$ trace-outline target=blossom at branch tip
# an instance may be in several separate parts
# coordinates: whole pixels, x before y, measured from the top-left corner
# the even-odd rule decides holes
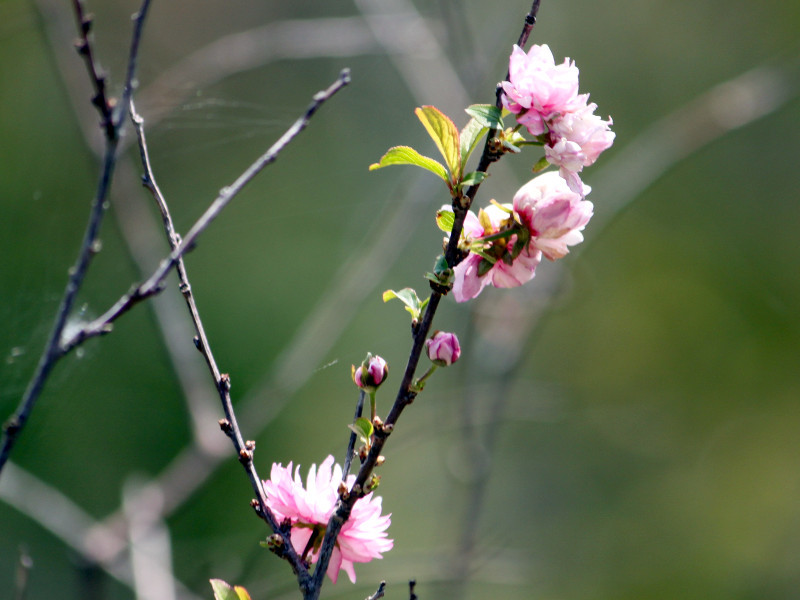
[[[311,466],[304,486],[299,473],[300,467],[296,467],[293,475],[291,462],[285,467],[276,463],[272,466],[270,479],[263,482],[267,498],[267,505],[280,521],[289,520],[291,524],[291,541],[296,553],[303,554],[312,536],[317,533],[307,557],[313,564],[318,561],[320,548],[327,524],[335,509],[339,496],[338,488],[342,480],[342,469],[329,455],[317,468],[315,464]],[[349,518],[341,528],[327,570],[328,577],[335,583],[341,570],[345,571],[352,583],[356,581],[354,563],[363,563],[382,558],[382,553],[393,548],[393,540],[387,538],[386,530],[391,523],[390,514],[381,515],[382,499],[370,493],[355,502]],[[356,475],[350,475],[345,482],[348,488],[352,487]]]
[[[612,145],[615,135],[610,129],[612,119],[605,120],[594,114],[598,105],[588,102],[589,94],[578,94],[578,70],[573,61],[565,59],[563,63],[556,65],[552,53],[547,45],[533,45],[527,54],[516,44],[509,59],[509,81],[503,82],[503,104],[511,112],[517,115],[517,121],[526,127],[530,133],[544,143],[546,160],[550,163],[560,167],[560,173],[573,191],[586,196],[579,174],[585,166],[593,164],[601,153]]]
[[[425,345],[428,357],[436,366],[449,366],[459,359],[461,352],[459,341],[456,335],[452,333],[440,331],[436,331],[432,337],[425,341]]]

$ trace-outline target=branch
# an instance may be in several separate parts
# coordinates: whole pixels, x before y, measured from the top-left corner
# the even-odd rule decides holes
[[[423,347],[442,297],[448,291],[436,284],[432,284],[432,293],[421,322],[413,331],[413,343],[404,374],[397,393],[395,401],[383,424],[375,428],[374,440],[349,492],[341,497],[328,523],[313,576],[313,583],[310,594],[306,596],[307,600],[317,600],[319,593],[338,534],[349,517],[355,502],[367,493],[372,474],[386,442],[404,409],[415,400],[416,392],[412,391],[412,385]],[[453,200],[454,222],[444,257],[451,268],[461,259],[458,244],[466,215],[480,187],[479,183],[470,187],[463,199]],[[491,140],[498,134],[496,129],[488,132],[477,171],[488,172],[489,166],[503,156],[495,151]],[[535,0],[526,18],[520,40],[525,43],[535,22],[540,0]],[[496,97],[496,107],[501,108],[500,85]]]
[[[138,302],[159,291],[172,266],[176,266],[180,282],[180,287],[189,308],[197,333],[195,344],[204,357],[213,378],[221,400],[225,416],[220,422],[222,429],[231,440],[257,497],[253,504],[257,513],[283,541],[280,555],[289,561],[301,587],[306,587],[309,580],[308,570],[292,544],[289,530],[281,527],[268,505],[262,481],[257,472],[253,460],[254,442],[245,442],[239,426],[230,396],[230,377],[220,372],[209,343],[193,297],[183,261],[183,254],[192,246],[199,235],[220,213],[223,208],[266,166],[276,160],[278,155],[307,125],[317,109],[350,81],[349,70],[343,70],[336,81],[325,90],[317,93],[306,111],[272,147],[254,163],[229,188],[224,188],[216,200],[190,230],[185,239],[181,241],[175,230],[167,205],[155,181],[149,159],[141,118],[136,112],[134,104],[130,103],[131,117],[136,127],[142,161],[145,172],[143,178],[145,186],[151,191],[160,209],[172,251],[149,280],[122,298],[105,316],[98,319],[93,329],[87,325],[85,339],[91,336],[92,331],[103,332],[116,319]],[[80,343],[81,339],[76,336],[76,342]]]
[[[32,378],[14,415],[4,424],[2,442],[0,449],[0,474],[43,389],[45,382],[56,363],[66,352],[61,341],[67,321],[92,259],[98,251],[98,235],[106,208],[113,173],[117,158],[117,148],[121,123],[118,118],[106,119],[111,106],[104,93],[104,81],[95,63],[88,37],[91,20],[84,14],[81,0],[75,0],[75,8],[78,18],[82,37],[78,47],[80,52],[85,58],[96,92],[93,103],[100,108],[106,134],[106,147],[100,176],[88,223],[76,262],[70,269],[68,281],[49,337]],[[126,105],[131,94],[135,75],[139,44],[150,0],[143,0],[140,10],[135,16],[127,73],[122,100]]]
[[[109,332],[115,321],[138,303],[160,292],[169,273],[183,255],[192,249],[201,233],[217,218],[222,211],[262,169],[276,160],[280,152],[307,126],[311,118],[321,105],[351,81],[349,71],[344,69],[333,84],[325,90],[318,92],[304,114],[284,133],[282,137],[238,177],[230,186],[224,187],[202,216],[197,220],[186,235],[174,249],[162,262],[150,278],[136,286],[121,298],[100,317],[80,328],[61,344],[62,351],[66,353],[86,340]]]
[[[384,597],[385,593],[386,581],[381,581],[378,588],[375,593],[365,599],[366,600],[378,600]]]

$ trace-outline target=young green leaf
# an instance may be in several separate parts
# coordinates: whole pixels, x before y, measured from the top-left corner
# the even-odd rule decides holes
[[[438,176],[446,182],[449,182],[448,172],[442,164],[435,160],[420,154],[412,148],[405,146],[397,146],[389,149],[379,162],[370,165],[369,170],[373,170],[392,165],[408,165],[417,166],[430,171]]]
[[[461,183],[462,187],[471,186],[478,184],[485,180],[487,176],[487,172],[478,171],[474,171],[465,175]]]
[[[436,218],[436,223],[440,230],[446,233],[451,233],[455,220],[455,216],[452,210],[446,210],[442,209],[437,211]]]
[[[252,600],[246,589],[240,586],[232,586],[220,579],[211,579],[210,581],[214,594],[215,600]]]
[[[370,438],[374,431],[373,425],[367,418],[359,417],[354,424],[348,425],[348,428],[356,434],[363,443],[368,444]]]
[[[389,290],[384,291],[382,298],[385,303],[392,299],[398,299],[405,304],[405,309],[411,314],[413,319],[419,319],[421,312],[427,304],[429,299],[421,302],[418,297],[415,290],[411,288],[405,288],[399,291]]]
[[[501,116],[501,112],[495,105],[485,104],[476,104],[468,107],[465,111],[478,122],[483,127],[494,129],[503,129],[504,127]]]
[[[467,162],[471,154],[479,141],[488,130],[488,128],[484,126],[473,117],[462,130],[460,134],[461,166],[461,172],[463,173]]]
[[[459,133],[452,120],[433,106],[421,106],[414,111],[436,144],[443,157],[453,179],[453,183],[457,182],[461,174],[461,155]]]

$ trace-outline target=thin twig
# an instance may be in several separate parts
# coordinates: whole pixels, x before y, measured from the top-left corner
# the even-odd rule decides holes
[[[80,332],[74,337],[76,344],[92,336],[93,330],[102,333],[116,319],[138,302],[160,291],[165,278],[173,266],[177,268],[182,293],[186,301],[197,333],[195,344],[205,359],[219,394],[226,418],[220,422],[224,432],[229,436],[249,478],[257,499],[254,506],[258,515],[265,520],[273,531],[281,536],[284,542],[281,555],[289,561],[302,587],[309,576],[302,559],[297,554],[291,542],[289,531],[281,527],[277,519],[268,507],[262,482],[253,463],[254,444],[245,441],[238,424],[230,394],[230,376],[221,373],[210,347],[190,286],[183,261],[183,255],[193,244],[199,235],[255,175],[267,165],[275,161],[281,150],[305,128],[313,115],[320,106],[350,81],[349,71],[343,70],[335,82],[327,89],[316,94],[306,111],[272,147],[254,163],[229,188],[224,188],[218,197],[191,229],[183,241],[176,233],[167,204],[156,182],[149,159],[142,117],[136,112],[134,101],[130,100],[130,115],[136,129],[144,172],[143,183],[152,193],[159,207],[172,251],[151,278],[118,301],[109,311],[94,324],[88,325],[82,338]]]
[[[367,597],[365,600],[378,600],[384,597],[385,593],[386,581],[381,581],[375,593]]]
[[[350,435],[343,468],[342,481],[346,481],[350,471],[353,455],[354,457],[355,444],[357,436],[353,430]],[[361,388],[354,415],[353,422],[354,424],[362,415],[366,392]]]
[[[32,378],[15,413],[4,425],[2,443],[0,450],[0,474],[39,397],[50,373],[58,360],[70,349],[63,346],[62,337],[67,321],[92,259],[98,250],[98,235],[107,206],[107,201],[116,160],[121,122],[113,117],[111,130],[106,126],[106,147],[100,176],[88,223],[76,262],[70,270],[67,284],[49,337]],[[135,16],[127,74],[122,99],[126,106],[133,88],[140,39],[150,0],[143,0],[140,10]],[[75,5],[84,42],[78,47],[86,60],[90,75],[96,89],[104,87],[93,58],[88,38],[88,27],[81,1],[76,0]],[[99,108],[104,120],[110,104],[103,94],[104,108]]]
[[[278,141],[249,167],[229,186],[222,188],[219,194],[202,216],[198,219],[178,245],[161,263],[149,279],[134,287],[101,316],[77,330],[62,343],[62,349],[67,352],[86,340],[109,332],[115,320],[140,302],[160,292],[167,276],[183,255],[192,249],[201,233],[217,218],[222,211],[238,194],[262,169],[276,160],[280,152],[307,126],[312,116],[324,102],[350,82],[349,70],[344,69],[333,84],[325,90],[318,92],[304,114],[285,132]]]

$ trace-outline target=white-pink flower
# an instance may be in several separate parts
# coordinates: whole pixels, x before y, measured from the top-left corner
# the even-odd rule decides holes
[[[615,135],[609,128],[614,123],[610,118],[606,121],[594,113],[597,107],[595,103],[589,103],[578,110],[561,114],[548,124],[550,129],[549,141],[545,146],[545,154],[548,161],[552,164],[559,166],[562,177],[570,183],[571,175],[582,171],[583,167],[589,166],[595,162],[601,153],[612,145]],[[581,190],[571,186],[577,192],[581,194]]]
[[[568,246],[574,245],[584,240],[581,232],[593,214],[593,204],[583,199],[582,195],[571,190],[563,178],[554,172],[547,172],[536,177],[520,188],[513,198],[513,208],[521,223],[530,231],[531,239],[530,244],[543,253],[546,258],[554,260],[562,257],[568,253]],[[583,192],[587,193],[591,190],[587,186]]]
[[[342,480],[342,468],[329,455],[318,468],[312,464],[304,487],[297,467],[292,475],[292,462],[285,467],[276,463],[272,466],[270,479],[263,482],[268,506],[280,521],[291,520],[291,539],[294,549],[299,553],[303,553],[316,528],[318,535],[309,555],[312,564],[317,562],[320,545],[328,522],[335,509],[338,498],[338,487]],[[393,547],[393,540],[387,538],[386,530],[391,522],[390,515],[381,515],[382,500],[371,493],[356,501],[349,518],[342,528],[331,556],[326,574],[335,584],[340,570],[344,570],[352,582],[356,581],[354,563],[372,561]],[[350,488],[355,480],[355,475],[350,475],[346,483]]]
[[[490,284],[499,288],[508,288],[520,286],[534,277],[536,267],[542,258],[539,250],[529,245],[509,264],[503,259],[503,255],[510,255],[517,240],[516,234],[510,234],[508,239],[500,240],[486,244],[485,250],[496,258],[495,262],[489,265],[484,257],[474,251],[454,268],[453,295],[457,302],[464,302],[477,296],[485,286]],[[506,205],[502,208],[496,205],[491,205],[481,211],[483,223],[472,211],[467,213],[462,234],[467,245],[476,244],[480,246],[482,238],[495,234],[512,225],[513,219],[510,205]]]
[[[559,114],[579,108],[581,100],[578,96],[579,72],[574,62],[566,58],[563,63],[556,65],[551,50],[546,45],[532,45],[527,54],[519,46],[515,45],[509,60],[509,81],[503,82],[504,95],[503,100],[504,106],[511,112],[519,115],[518,121],[527,127],[531,135],[539,135],[547,131],[546,122]]]
[[[560,173],[572,190],[584,196],[587,192],[578,174],[587,166],[593,164],[601,153],[612,145],[615,135],[610,129],[612,119],[604,120],[595,114],[596,104],[588,102],[589,94],[578,94],[578,68],[568,59],[557,66],[549,47],[533,45],[527,54],[515,44],[509,60],[509,81],[503,82],[503,104],[511,112],[517,115],[517,122],[527,127],[530,133],[544,142],[546,159],[552,164],[560,167]]]

